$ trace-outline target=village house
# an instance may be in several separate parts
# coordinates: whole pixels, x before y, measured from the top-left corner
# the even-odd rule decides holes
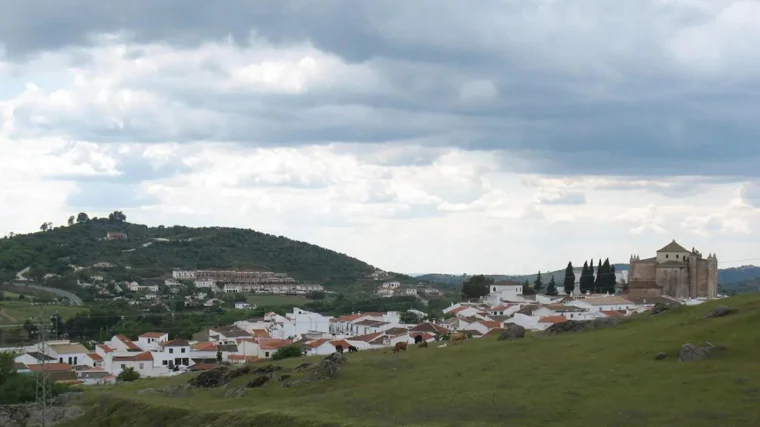
[[[600,297],[588,297],[581,299],[576,299],[566,304],[568,305],[582,308],[590,312],[611,311],[623,310],[627,311],[635,309],[635,304],[632,302],[620,296],[602,296]]]
[[[224,327],[208,329],[208,338],[209,340],[218,344],[235,344],[237,339],[242,338],[252,338],[251,334],[235,326],[226,326]]]
[[[122,232],[107,232],[106,237],[107,240],[127,240],[128,238],[127,234]]]

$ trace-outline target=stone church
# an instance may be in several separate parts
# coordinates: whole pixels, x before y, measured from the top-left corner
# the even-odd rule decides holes
[[[693,248],[690,252],[674,240],[656,252],[656,257],[644,259],[640,259],[638,255],[632,255],[630,259],[628,292],[631,297],[641,297],[665,295],[678,298],[715,298],[717,294],[718,276],[718,260],[714,254],[710,254],[704,259],[701,253]]]

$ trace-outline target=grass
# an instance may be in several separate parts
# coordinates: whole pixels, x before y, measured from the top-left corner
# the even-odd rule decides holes
[[[25,320],[33,318],[39,318],[41,314],[40,305],[33,305],[30,300],[24,300],[20,301],[0,301],[0,310],[2,310],[2,315],[0,315],[0,325],[18,324],[22,324]],[[62,305],[43,305],[46,316],[50,316],[58,312],[62,316],[64,320],[75,315],[75,314],[87,310],[83,307]]]
[[[302,296],[288,295],[251,295],[247,296],[248,303],[255,304],[260,307],[289,306],[299,305],[308,302],[306,298]]]
[[[132,384],[86,389],[86,396],[92,405],[89,415],[66,425],[70,427],[141,425],[196,427],[205,426],[379,426],[517,426],[526,427],[677,426],[700,427],[760,425],[760,294],[744,295],[693,307],[688,307],[656,316],[642,314],[614,328],[557,336],[535,335],[520,341],[499,341],[485,337],[445,348],[411,349],[406,353],[394,354],[384,351],[367,351],[349,355],[349,361],[335,379],[294,388],[281,388],[278,384],[251,390],[241,399],[224,398],[224,389],[194,391],[190,397],[166,397],[155,394],[137,394],[138,389],[184,383],[189,377],[141,380]],[[682,343],[700,343],[706,340],[728,348],[711,359],[698,362],[678,362],[675,358]],[[703,319],[708,311],[720,303],[739,309],[738,313],[723,318]],[[655,354],[662,351],[670,356],[664,361],[654,361]],[[282,361],[287,368],[302,363],[304,359]],[[250,378],[238,378],[233,386]]]

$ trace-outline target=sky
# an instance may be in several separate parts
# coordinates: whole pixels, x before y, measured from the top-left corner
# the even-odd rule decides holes
[[[79,211],[97,217],[121,209],[131,222],[153,225],[228,226],[247,228],[313,243],[354,256],[382,269],[408,273],[531,273],[556,269],[591,258],[627,262],[631,254],[649,257],[674,238],[685,247],[718,254],[720,268],[760,262],[760,114],[760,7],[756,0],[517,0],[437,1],[269,0],[219,3],[202,0],[80,0],[65,2],[0,0],[0,234],[34,232],[47,220],[59,226]]]

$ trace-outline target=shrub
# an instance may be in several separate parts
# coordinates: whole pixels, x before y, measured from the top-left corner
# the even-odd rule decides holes
[[[282,360],[282,359],[298,357],[302,356],[301,349],[297,346],[285,346],[287,347],[282,347],[275,352],[272,356],[272,360]]]
[[[117,379],[119,381],[129,382],[138,380],[140,378],[140,374],[131,367],[127,367],[118,374]]]

